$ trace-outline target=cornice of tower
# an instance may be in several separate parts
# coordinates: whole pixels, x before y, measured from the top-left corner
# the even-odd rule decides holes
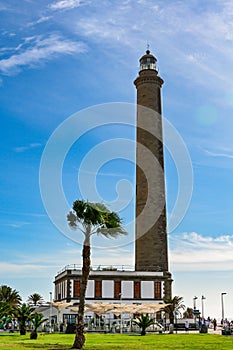
[[[135,86],[138,86],[145,83],[150,83],[155,84],[160,87],[162,86],[164,82],[162,78],[161,79],[158,75],[152,74],[145,74],[137,77],[134,81]]]

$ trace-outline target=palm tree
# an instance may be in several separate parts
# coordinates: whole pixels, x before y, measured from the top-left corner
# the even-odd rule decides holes
[[[193,308],[187,307],[187,308],[183,314],[183,318],[193,318],[193,310],[194,312]]]
[[[183,297],[176,296],[173,298],[165,298],[163,299],[166,304],[170,304],[163,308],[163,311],[167,314],[168,314],[170,320],[170,324],[174,324],[174,312],[178,312],[181,309],[185,309],[185,305],[183,303]]]
[[[15,308],[19,306],[22,300],[20,296],[18,291],[14,290],[10,287],[6,285],[1,285],[0,288],[0,318],[4,320],[7,324],[8,323],[14,318],[14,314]]]
[[[13,307],[14,306],[19,306],[22,300],[19,294],[19,292],[14,289],[14,290],[10,287],[6,285],[2,285],[1,287],[0,285],[0,302],[6,302],[9,306]]]
[[[121,220],[117,213],[109,211],[104,204],[86,202],[83,200],[76,200],[73,204],[73,210],[67,216],[68,224],[73,228],[79,228],[84,235],[84,240],[82,252],[83,265],[82,266],[82,273],[80,289],[79,309],[78,311],[75,340],[72,348],[77,349],[82,349],[85,343],[84,328],[84,317],[85,297],[87,285],[88,282],[91,264],[90,255],[90,244],[91,236],[96,233],[104,236],[108,238],[114,238],[122,234],[127,234],[121,226]]]
[[[26,324],[27,322],[32,320],[33,313],[35,310],[35,308],[29,306],[24,303],[23,303],[21,307],[16,308],[15,312],[15,316],[17,317],[19,325],[20,335],[25,335],[26,333]]]
[[[43,314],[39,313],[36,313],[32,315],[32,320],[31,318],[34,328],[30,335],[30,339],[37,339],[38,335],[37,330],[40,325],[48,320],[48,318],[45,319],[43,318]]]
[[[132,321],[133,323],[138,325],[141,329],[141,334],[142,336],[146,335],[146,329],[150,326],[154,324],[155,324],[155,323],[154,319],[150,319],[147,313],[146,315],[142,314],[141,314],[139,318],[138,316],[135,320]]]
[[[2,318],[7,316],[12,313],[12,309],[14,308],[10,307],[8,303],[4,301],[0,301],[0,319],[2,319]]]
[[[15,306],[13,306],[9,305],[9,303],[4,301],[0,301],[0,320],[2,320],[5,325],[9,324],[14,318],[14,316]]]
[[[29,305],[37,306],[43,303],[44,302],[43,298],[40,294],[36,293],[31,294],[28,298],[28,300],[27,300]]]

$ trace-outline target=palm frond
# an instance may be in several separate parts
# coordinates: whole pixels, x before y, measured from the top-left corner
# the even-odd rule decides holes
[[[127,233],[122,227],[110,228],[106,228],[103,224],[103,226],[98,228],[96,232],[97,232],[97,235],[102,235],[107,238],[116,238],[120,235],[127,235]]]
[[[40,325],[48,320],[48,318],[42,318],[44,317],[43,314],[39,313],[36,313],[32,314],[31,318],[34,328],[34,330],[38,330],[37,329]]]
[[[76,200],[73,204],[73,211],[68,212],[67,218],[69,225],[73,228],[77,228],[80,223],[84,230],[84,235],[91,231],[91,234],[97,233],[98,235],[102,235],[108,238],[115,238],[120,235],[126,235],[127,233],[121,225],[122,221],[118,214],[109,210],[103,203],[96,203],[86,202],[83,200]],[[91,227],[91,230],[88,229]]]
[[[73,228],[77,228],[77,217],[71,210],[67,215],[67,220],[69,224],[69,226]]]

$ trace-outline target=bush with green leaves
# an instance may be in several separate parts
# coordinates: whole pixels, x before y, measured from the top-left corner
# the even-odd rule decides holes
[[[145,314],[142,314],[134,320],[132,322],[138,326],[140,329],[141,327],[141,334],[142,336],[146,335],[146,329],[152,325],[156,323],[155,320],[149,317],[148,314],[144,315]]]
[[[20,335],[25,335],[27,330],[27,323],[33,319],[33,314],[35,310],[36,309],[32,307],[23,303],[21,307],[17,307],[14,312],[14,314],[18,321],[20,333]]]
[[[39,313],[34,313],[33,315],[32,313],[32,317],[31,319],[33,326],[33,330],[30,335],[30,339],[37,339],[38,335],[37,330],[42,324],[48,320],[47,318],[43,318],[43,314]]]

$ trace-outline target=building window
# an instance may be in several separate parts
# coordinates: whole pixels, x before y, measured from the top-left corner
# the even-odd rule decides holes
[[[95,281],[95,298],[102,298],[102,281]]]
[[[114,298],[116,299],[120,299],[121,293],[121,281],[114,281]]]
[[[160,281],[156,281],[154,286],[154,290],[155,294],[154,292],[155,296],[155,299],[161,299],[161,283]]]
[[[51,316],[51,323],[52,325],[57,324],[57,316]]]
[[[105,281],[102,281],[102,298],[113,298],[114,296],[114,281],[110,280],[111,281],[107,280],[103,280]]]
[[[141,298],[141,282],[139,281],[134,281],[134,298],[137,299]]]
[[[154,299],[154,281],[141,281],[141,298],[144,299]]]
[[[74,283],[73,290],[73,294],[74,298],[76,298],[80,297],[80,280],[75,280]]]
[[[63,314],[63,323],[66,324],[72,324],[70,323],[75,324],[76,322],[76,315],[74,314]]]

